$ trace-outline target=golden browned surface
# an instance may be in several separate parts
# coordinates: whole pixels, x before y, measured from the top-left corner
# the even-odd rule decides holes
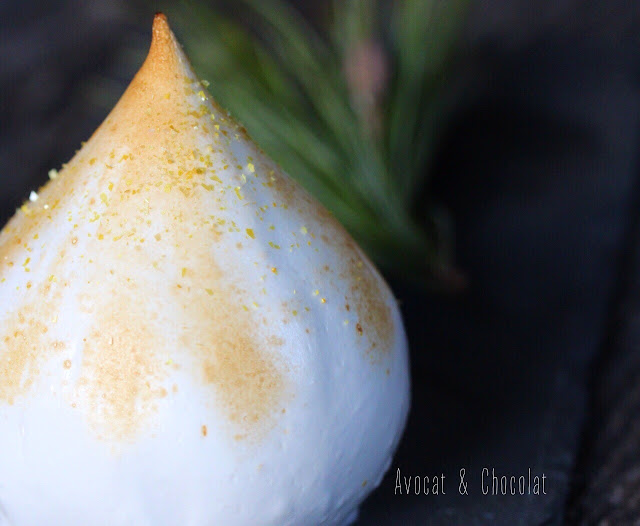
[[[40,193],[37,202],[26,204],[0,235],[0,288],[8,273],[21,266],[27,252],[33,266],[48,256],[46,279],[27,285],[48,312],[59,312],[64,290],[73,290],[80,312],[93,320],[86,330],[82,359],[63,362],[77,383],[72,403],[85,413],[93,429],[103,438],[133,440],[145,427],[163,398],[179,390],[170,377],[175,368],[187,366],[206,393],[209,389],[237,432],[238,439],[268,428],[282,411],[287,389],[287,366],[275,359],[285,340],[269,331],[264,316],[248,306],[255,297],[232,279],[230,272],[215,259],[221,237],[237,232],[243,239],[230,245],[241,254],[245,243],[262,243],[274,250],[314,247],[320,243],[330,245],[347,264],[347,271],[335,276],[350,283],[344,291],[346,312],[353,308],[359,319],[352,327],[374,363],[393,346],[394,327],[383,284],[343,228],[314,200],[260,156],[245,162],[247,176],[273,193],[274,201],[260,206],[245,197],[241,184],[229,186],[230,175],[215,172],[246,160],[220,159],[231,134],[245,140],[245,131],[230,120],[197,85],[163,15],[154,20],[153,42],[147,59],[110,115],[73,159]],[[0,327],[0,400],[9,401],[25,393],[39,371],[38,362],[48,356],[47,317],[42,309],[8,315]],[[217,215],[226,203],[224,195],[236,201],[234,206],[252,206],[261,221],[267,209],[299,211],[309,226],[296,226],[298,240],[289,247],[256,237],[257,231],[227,223]],[[171,328],[158,326],[158,301],[181,321]],[[48,246],[37,238],[49,229],[63,234],[64,241]],[[274,279],[287,279],[274,268],[264,270]],[[321,294],[312,308],[325,308],[326,298]],[[203,133],[212,139],[207,147],[197,142]],[[334,270],[325,265],[328,283]],[[203,103],[194,105],[187,96]],[[313,225],[328,235],[313,231]]]
[[[364,255],[359,255],[359,251],[352,243],[347,242],[345,248],[346,253],[351,252],[351,255],[345,254],[349,262],[349,270],[350,294],[345,297],[345,305],[354,305],[358,316],[358,321],[355,328],[357,334],[361,336],[366,334],[369,338],[368,355],[373,362],[379,361],[382,355],[388,354],[392,348],[394,341],[394,327],[391,309],[385,300],[385,294],[381,287],[382,281],[375,271],[364,260]]]
[[[64,343],[52,340],[48,335],[47,319],[44,312],[35,305],[28,304],[12,315],[3,326],[4,334],[0,342],[3,351],[0,355],[0,400],[12,405],[16,397],[25,393],[32,385],[39,372],[40,359],[46,354],[52,357],[64,349]]]
[[[53,307],[60,299],[60,294],[56,291],[52,291],[52,282],[48,281],[35,287],[32,281],[27,281],[23,294],[24,304],[0,319],[0,391],[0,400],[12,405],[17,397],[26,393],[33,385],[40,372],[40,368],[46,360],[59,358],[61,351],[65,350],[67,344],[52,337],[50,327],[57,322],[57,312]],[[27,255],[21,265],[21,271],[28,275],[31,271],[32,258]],[[0,281],[4,278],[0,272]]]
[[[391,309],[387,303],[387,297],[383,281],[373,266],[340,224],[326,210],[319,210],[318,215],[324,228],[328,230],[330,234],[321,234],[321,240],[334,248],[347,263],[347,270],[338,276],[350,283],[344,297],[344,308],[347,313],[355,309],[358,319],[353,329],[359,337],[364,336],[368,338],[367,354],[372,362],[376,363],[393,348],[395,331]],[[324,268],[324,273],[331,273],[331,268]]]
[[[149,323],[149,311],[155,303],[149,292],[161,294],[168,288],[180,314],[189,320],[181,330],[180,344],[193,354],[201,372],[193,371],[205,386],[212,386],[230,419],[246,431],[271,414],[280,398],[285,382],[269,351],[268,342],[259,340],[252,315],[240,307],[241,297],[217,267],[211,245],[220,235],[219,225],[194,211],[202,208],[197,199],[216,184],[215,171],[211,179],[204,177],[215,151],[199,152],[193,141],[192,126],[206,127],[214,118],[204,103],[196,112],[187,102],[184,94],[192,94],[193,78],[186,77],[183,60],[164,16],[158,15],[154,21],[153,39],[148,58],[113,111],[73,160],[40,193],[40,201],[28,205],[11,221],[0,240],[0,270],[12,268],[27,248],[38,254],[38,247],[25,244],[42,227],[70,228],[68,251],[78,246],[77,225],[94,224],[93,236],[87,240],[82,254],[75,254],[74,264],[95,266],[91,282],[78,297],[80,310],[95,316],[94,326],[87,335],[77,388],[78,407],[84,409],[93,427],[102,436],[121,439],[134,437],[153,411],[158,400],[168,394],[162,384],[168,373],[164,353],[179,361],[183,355],[169,350]],[[40,311],[33,319],[18,314],[0,327],[5,344],[0,360],[0,396],[8,401],[25,392],[38,372],[37,358],[45,353],[46,321]],[[116,291],[103,287],[101,272],[119,283],[122,290],[132,290],[134,280],[120,264],[115,271],[101,265],[101,257],[123,259],[131,265],[149,265],[144,243],[158,243],[174,261],[153,261],[156,272],[140,290],[103,302]],[[77,217],[62,211],[71,199],[81,204]],[[181,266],[178,282],[173,283],[171,264]],[[134,299],[134,292],[148,301],[149,307]],[[58,267],[71,263],[62,252]],[[160,210],[161,222],[151,222],[152,215]],[[57,203],[45,209],[43,203]]]
[[[294,245],[299,246],[301,242],[312,248],[317,242],[331,246],[346,264],[346,269],[337,275],[349,284],[345,294],[344,308],[349,313],[352,307],[359,318],[353,329],[358,336],[368,337],[367,354],[372,363],[378,363],[393,348],[395,331],[391,308],[388,304],[387,292],[384,288],[384,282],[367,257],[359,248],[341,224],[320,204],[310,197],[293,181],[269,170],[267,165],[258,163],[258,172],[272,174],[267,184],[277,193],[280,202],[273,204],[293,210],[297,209],[308,221],[308,225],[317,224],[324,233],[318,235],[311,226],[301,226],[301,241]],[[335,270],[326,265],[318,271],[323,282],[330,283]],[[318,289],[319,300],[322,304],[326,301]],[[300,203],[304,203],[304,208],[299,208]],[[253,238],[253,230],[248,235]],[[271,270],[277,274],[277,269]]]
[[[186,322],[180,338],[181,345],[196,352],[201,365],[201,380],[205,385],[214,387],[230,420],[248,433],[259,424],[264,425],[264,420],[272,415],[281,401],[285,387],[283,366],[276,363],[273,351],[279,342],[274,342],[274,338],[260,338],[258,331],[259,321],[253,312],[247,308],[244,292],[228,282],[209,254],[211,235],[204,229],[185,227],[169,234],[168,239],[189,237],[188,247],[182,249],[189,266],[181,269],[178,285],[173,290],[173,301],[183,309]]]
[[[167,374],[167,369],[156,352],[164,346],[157,332],[150,328],[147,314],[140,303],[127,296],[114,298],[101,308],[98,319],[86,339],[78,384],[79,405],[87,414],[91,424],[100,435],[106,435],[112,438],[124,439],[135,435],[155,408],[155,401],[166,396],[167,392],[162,383]]]

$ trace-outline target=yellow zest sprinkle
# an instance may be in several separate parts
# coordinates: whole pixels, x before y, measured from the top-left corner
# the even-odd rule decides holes
[[[187,273],[187,268],[182,268],[182,272],[181,273],[182,277],[185,277]]]
[[[104,192],[100,194],[100,198],[103,203],[108,206],[108,201],[107,196]]]
[[[242,305],[242,306],[245,311],[249,311],[248,307],[246,305]]]
[[[214,293],[212,289],[207,289],[209,288],[205,289],[205,291],[206,291],[208,295],[212,296]]]
[[[276,267],[272,267],[271,270],[271,272],[277,275],[278,273],[278,271]]]
[[[306,227],[304,226],[303,225],[300,229],[300,232],[304,235],[306,235],[308,231]]]
[[[114,185],[111,181],[108,186],[109,191],[112,191],[114,186]]]
[[[320,298],[322,299],[320,300],[322,304],[323,302],[323,304],[326,303],[326,299],[325,298]]]
[[[50,283],[51,282],[56,282],[57,280],[56,276],[52,274],[53,275],[50,275],[48,279]]]
[[[159,233],[155,235],[154,238],[158,241],[162,240],[161,239],[161,234]]]
[[[89,164],[91,165],[95,164],[95,163],[97,159],[95,158],[93,158],[89,160]]]
[[[293,310],[292,312],[293,316],[297,316],[298,312],[297,310]]]
[[[255,167],[253,163],[248,163],[247,166],[247,170],[252,173],[255,172]]]
[[[255,235],[254,232],[251,228],[247,228],[246,231],[247,234],[250,238],[255,239]]]
[[[275,249],[280,249],[280,246],[276,244],[272,243],[274,242],[269,242],[268,245]]]
[[[203,80],[202,78],[201,83],[205,88],[209,86],[210,85],[209,81],[208,81],[204,79]]]
[[[316,289],[313,293],[314,296],[317,296],[319,294],[319,290]]]
[[[104,235],[103,234],[99,234],[98,237],[99,240],[103,240],[104,239]]]
[[[28,264],[31,260],[31,258],[26,258],[25,262],[23,264],[23,266],[29,265]]]
[[[238,186],[239,187],[235,187],[235,192],[238,198],[238,199],[243,200],[244,198],[241,192],[240,191],[240,187]]]

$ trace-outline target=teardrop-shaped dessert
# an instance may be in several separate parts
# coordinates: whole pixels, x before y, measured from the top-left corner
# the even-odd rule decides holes
[[[400,314],[390,291],[370,262],[328,212],[282,172],[212,100],[198,81],[162,14],[156,16],[148,58],[110,115],[74,158],[9,222],[0,235],[0,512],[10,526],[66,526],[285,525],[346,524],[355,517],[358,505],[378,483],[388,467],[405,422],[409,405],[407,350]]]

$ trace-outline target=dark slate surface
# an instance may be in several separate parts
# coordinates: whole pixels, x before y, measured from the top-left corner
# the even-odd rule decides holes
[[[573,477],[567,515],[571,524],[598,524],[602,525],[637,524],[640,517],[640,396],[640,192],[636,192],[634,207],[635,221],[628,237],[629,249],[624,268],[617,301],[610,322],[604,351],[594,364],[592,375],[592,391],[589,420]],[[640,165],[636,165],[636,172],[640,175]]]
[[[504,524],[562,524],[565,502],[587,404],[588,366],[602,345],[630,225],[640,113],[637,88],[631,66],[633,56],[617,48],[595,49],[585,42],[546,41],[500,59],[502,66],[486,73],[486,93],[473,99],[462,113],[441,157],[437,187],[455,216],[459,264],[468,274],[471,285],[467,293],[448,299],[418,295],[412,290],[397,288],[409,330],[413,362],[414,400],[408,431],[388,477],[361,514],[361,524]],[[480,485],[481,469],[486,466],[507,474],[546,473],[548,496],[483,496]],[[445,472],[447,496],[395,496],[396,468],[403,474],[424,476]],[[458,469],[466,467],[469,496],[458,496]]]
[[[636,213],[636,225],[630,237],[632,251],[628,263],[626,276],[608,333],[606,349],[594,366],[593,385],[590,417],[573,479],[567,514],[572,524],[598,524],[602,525],[637,524],[640,517],[640,424],[638,417],[640,413],[640,213]],[[636,200],[636,210],[640,212],[640,200]]]

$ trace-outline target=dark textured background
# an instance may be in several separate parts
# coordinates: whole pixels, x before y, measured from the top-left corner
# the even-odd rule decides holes
[[[403,306],[412,352],[414,402],[408,429],[390,474],[363,509],[360,524],[561,524],[566,517],[573,523],[631,524],[640,519],[640,426],[633,421],[640,412],[639,253],[638,149],[640,128],[640,2],[569,0],[542,4],[533,0],[476,0],[465,30],[459,76],[463,96],[444,136],[435,166],[433,191],[454,215],[457,261],[471,282],[467,291],[454,298],[422,293],[400,282],[392,284]],[[148,46],[151,18],[156,6],[141,3],[68,0],[28,3],[6,0],[0,6],[0,223],[4,222],[28,194],[47,179],[48,170],[66,161],[102,120],[140,64]],[[530,469],[547,474],[547,497],[483,497],[478,486],[479,471],[485,466],[515,475]],[[447,496],[394,496],[396,467],[407,475],[447,474]],[[456,498],[458,469],[467,468],[470,496]],[[307,16],[316,16],[318,2],[298,2]]]

